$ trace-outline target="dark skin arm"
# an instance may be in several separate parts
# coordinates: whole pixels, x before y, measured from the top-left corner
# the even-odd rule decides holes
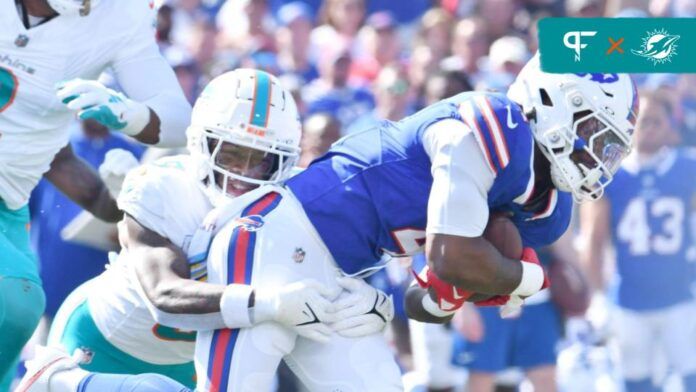
[[[127,249],[130,257],[136,258],[138,262],[134,264],[137,277],[146,295],[152,304],[160,310],[164,312],[176,314],[202,314],[220,312],[220,301],[226,286],[200,282],[189,279],[190,271],[186,257],[182,250],[160,235],[153,231],[144,227],[133,218],[127,214],[119,225],[120,240],[123,247]]]
[[[48,172],[44,175],[53,185],[84,209],[90,212],[98,218],[108,222],[116,222],[122,217],[122,213],[118,208],[114,199],[97,173],[86,162],[75,155],[70,145],[66,145],[55,157]]]
[[[483,237],[471,238],[440,234],[427,235],[426,248],[426,254],[429,265],[439,278],[457,287],[480,294],[502,295],[511,293],[520,283],[522,276],[522,268],[518,260],[508,259],[503,256]],[[405,310],[408,317],[418,321],[432,323],[444,323],[451,320],[452,316],[443,318],[434,316],[423,308],[422,300],[425,295],[430,295],[435,302],[435,296],[427,290],[415,285],[407,290],[405,297]]]
[[[611,224],[610,220],[611,212],[611,206],[608,199],[604,198],[594,202],[583,204],[580,209],[580,235],[585,241],[584,245],[579,253],[579,257],[580,263],[588,277],[593,290],[602,292],[604,290],[605,250],[610,244],[611,238]]]
[[[445,323],[451,320],[454,315],[442,318],[433,315],[424,309],[422,305],[422,300],[425,295],[429,295],[428,289],[424,289],[417,285],[412,285],[407,290],[405,294],[404,301],[406,314],[408,318],[421,322],[441,324]],[[436,299],[431,296],[435,302]]]
[[[56,154],[49,170],[44,176],[62,192],[84,209],[90,212],[99,219],[109,222],[118,222],[124,214],[118,209],[116,202],[97,173],[83,160],[75,155],[69,143]],[[150,121],[140,133],[133,137],[144,144],[155,144],[159,142],[160,120],[154,111],[150,110]]]
[[[140,133],[134,136],[134,138],[142,143],[151,145],[155,145],[159,142],[160,126],[161,125],[160,120],[156,113],[151,109],[149,109],[150,115],[150,121]]]
[[[426,256],[430,267],[439,278],[455,286],[465,290],[483,294],[504,295],[511,293],[520,284],[522,277],[522,267],[518,260],[504,258],[498,250],[485,239],[481,237],[472,238],[441,234],[428,234],[426,244]]]

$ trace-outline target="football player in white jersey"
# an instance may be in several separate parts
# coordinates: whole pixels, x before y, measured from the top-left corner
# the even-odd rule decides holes
[[[78,204],[104,220],[117,221],[121,216],[113,199],[98,176],[85,164],[75,157],[68,143],[68,124],[76,114],[83,119],[94,119],[112,129],[131,136],[144,143],[162,146],[184,146],[186,128],[190,115],[190,107],[171,69],[159,53],[154,37],[154,15],[152,3],[144,0],[4,0],[0,4],[0,139],[0,315],[0,390],[6,390],[17,355],[33,331],[43,311],[45,301],[33,254],[29,249],[27,201],[31,192],[43,175]],[[117,93],[90,79],[95,79],[107,68],[111,69],[127,95]]]
[[[195,333],[186,330],[248,327],[269,320],[281,323],[312,339],[324,341],[331,332],[330,326],[320,323],[300,327],[294,318],[309,306],[319,312],[330,307],[328,299],[337,296],[318,283],[309,281],[281,288],[251,287],[243,284],[217,285],[202,283],[206,276],[205,260],[212,236],[230,214],[224,202],[236,197],[244,206],[246,193],[261,185],[281,182],[288,177],[299,152],[300,125],[294,102],[274,77],[260,71],[236,70],[214,80],[204,91],[198,102],[189,135],[190,156],[167,157],[132,171],[125,180],[117,202],[126,215],[118,228],[124,248],[106,272],[77,289],[66,301],[55,318],[48,344],[60,346],[70,353],[78,349],[90,352],[89,359],[81,367],[89,371],[133,374],[156,373],[168,376],[185,385],[195,384],[193,363]],[[36,385],[26,382],[20,387],[35,391],[71,389],[80,384],[101,391],[116,385],[113,375],[88,376],[84,371],[59,373],[58,377],[40,377]],[[340,298],[353,301],[385,299],[381,309],[387,320],[393,303],[384,294],[357,280],[343,279],[339,282],[347,292]],[[383,328],[387,322],[375,314],[368,321],[346,318],[335,329],[345,326],[347,334],[363,333],[359,328]],[[228,119],[250,124],[256,134],[234,133],[213,126]],[[256,312],[249,312],[249,294],[255,293]],[[154,377],[150,381],[160,386],[169,384],[164,379]],[[183,261],[190,266],[185,270],[171,269]]]

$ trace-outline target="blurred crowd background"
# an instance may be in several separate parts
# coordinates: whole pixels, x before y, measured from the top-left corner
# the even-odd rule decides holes
[[[584,17],[696,17],[696,0],[283,0],[157,0],[157,40],[163,54],[173,68],[186,95],[192,104],[202,87],[215,76],[238,67],[260,68],[276,75],[296,97],[304,125],[301,165],[306,166],[340,137],[367,128],[382,119],[397,120],[443,98],[468,90],[505,90],[537,48],[536,24],[541,18],[553,16]],[[389,333],[410,390],[464,390],[468,381],[470,391],[509,390],[545,390],[621,391],[619,356],[611,344],[611,336],[599,322],[587,323],[580,317],[569,318],[547,297],[538,299],[539,314],[526,322],[525,313],[518,319],[505,321],[506,327],[486,324],[492,315],[467,306],[449,326],[429,326],[407,322],[400,303],[403,290],[412,280],[403,261],[372,277],[372,283],[394,294],[398,313]],[[49,321],[67,295],[81,283],[101,272],[107,262],[106,250],[63,241],[60,232],[81,210],[45,181],[33,194],[31,205],[33,214],[32,235],[41,263],[41,275],[47,295],[47,317]],[[670,136],[663,143],[685,147],[696,145],[696,74],[634,75],[642,91],[656,94],[666,104]],[[169,152],[144,149],[92,122],[76,123],[71,141],[75,152],[97,168],[110,148],[126,148],[143,159]],[[486,337],[498,336],[502,343],[477,349],[500,352],[501,361],[473,368],[472,344],[486,344]],[[574,228],[559,246],[544,252],[548,259],[578,260]],[[671,376],[673,366],[657,360],[653,380],[675,390],[688,390]],[[286,374],[281,376],[278,389],[290,391],[299,388]],[[602,319],[602,307],[592,309],[594,320]],[[528,358],[549,351],[543,359]]]

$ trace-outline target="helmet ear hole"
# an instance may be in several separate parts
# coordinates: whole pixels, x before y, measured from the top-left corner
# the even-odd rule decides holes
[[[553,106],[552,100],[551,99],[546,89],[539,89],[539,92],[541,97],[541,101],[544,106]]]

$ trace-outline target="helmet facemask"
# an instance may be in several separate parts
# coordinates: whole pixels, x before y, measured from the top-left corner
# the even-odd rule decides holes
[[[508,92],[508,97],[522,106],[530,125],[536,144],[550,163],[552,181],[559,190],[572,193],[575,200],[580,202],[599,199],[631,148],[631,142],[639,101],[635,85],[629,76],[624,74],[595,74],[591,73],[557,74],[542,72],[538,52],[522,70]]]
[[[605,188],[612,180],[622,161],[630,153],[630,140],[626,140],[609,119],[600,112],[589,109],[573,112],[572,130],[565,127],[545,132],[547,143],[541,143],[541,149],[551,163],[551,176],[555,186],[562,191],[571,192],[577,202],[599,199],[603,194]]]
[[[228,198],[233,198],[262,185],[280,183],[288,178],[299,156],[300,148],[301,127],[295,103],[291,95],[285,91],[276,78],[264,71],[240,68],[220,75],[209,83],[198,98],[193,109],[191,124],[187,130],[188,148],[195,162],[196,176],[213,204],[218,205]]]
[[[237,197],[262,185],[271,184],[276,184],[285,180],[298,159],[300,149],[274,143],[270,143],[265,139],[251,135],[247,136],[233,135],[228,131],[209,129],[203,129],[200,148],[207,159],[206,172],[202,179],[206,189],[213,201]]]

